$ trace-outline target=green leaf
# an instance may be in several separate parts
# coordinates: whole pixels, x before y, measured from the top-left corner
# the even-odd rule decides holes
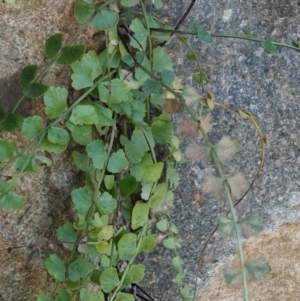
[[[71,281],[72,280],[67,280],[66,282],[65,280],[66,287],[67,289],[73,291],[71,290],[76,290],[81,288],[80,282],[79,281],[75,282]]]
[[[88,274],[92,272],[93,268],[91,264],[84,258],[81,256],[79,257],[69,265],[69,277],[72,281],[76,282],[77,280],[85,278]]]
[[[145,266],[142,264],[135,264],[137,265],[132,265],[129,269],[128,274],[130,278],[132,283],[137,283],[141,281],[143,279],[145,270]]]
[[[53,301],[53,299],[47,296],[43,295],[39,295],[37,299],[37,301]]]
[[[261,45],[264,49],[265,50],[269,53],[271,54],[276,52],[276,48],[272,41],[268,40],[263,40],[262,42],[261,40]]]
[[[103,293],[101,291],[95,292],[91,292],[84,288],[83,287],[80,291],[80,300],[85,301],[105,301]]]
[[[100,10],[96,15],[91,24],[91,27],[96,30],[107,30],[113,28],[118,24],[119,20],[119,15],[117,12],[105,10]]]
[[[150,149],[149,148],[147,141],[143,132],[143,131],[137,128],[133,131],[131,138],[131,141],[141,150],[144,152],[146,152]]]
[[[57,280],[62,282],[65,281],[65,266],[63,262],[58,255],[54,254],[53,254],[49,256],[45,263],[46,268],[49,274]]]
[[[91,4],[87,3],[83,1],[78,1],[80,2],[77,2],[74,9],[75,19],[76,19],[78,23],[82,24],[87,22],[94,12],[94,6]]]
[[[69,121],[65,124],[72,133],[72,135],[73,139],[79,144],[82,145],[86,145],[92,141],[92,133],[91,126],[87,125],[75,125]]]
[[[12,157],[16,148],[16,144],[15,142],[10,140],[0,139],[0,162],[4,162],[3,161]]]
[[[196,56],[193,52],[189,52],[186,54],[186,58],[192,61],[196,61],[197,60]]]
[[[116,301],[134,301],[135,299],[134,295],[126,293],[120,292],[118,292],[115,299],[113,300]]]
[[[159,180],[161,176],[161,175],[164,165],[162,162],[157,162],[159,163],[154,164],[147,168],[147,170],[146,170],[143,178],[143,182],[146,184],[151,184]]]
[[[151,192],[152,192],[153,184],[154,183],[146,184],[142,183],[142,185],[141,198],[146,201],[149,200]]]
[[[98,237],[99,241],[105,240],[106,241],[110,240],[112,237],[114,233],[114,227],[111,225],[106,225],[108,226],[103,226],[98,233]]]
[[[115,181],[114,176],[112,175],[105,175],[104,179],[105,187],[108,190],[112,189],[114,185]]]
[[[251,38],[255,38],[255,36],[250,32],[251,31],[246,28],[247,27],[242,27],[244,28],[241,28],[243,32],[247,37]]]
[[[163,3],[162,0],[151,0],[154,5],[155,5],[156,9],[159,9],[163,7]]]
[[[165,118],[166,114],[163,114],[158,117],[153,121],[151,125],[151,129],[153,136],[158,143],[160,143],[171,142],[172,138],[174,135],[174,129],[171,123],[170,117],[168,115],[168,119]]]
[[[121,0],[121,5],[125,7],[131,7],[137,5],[139,2],[139,0]]]
[[[42,132],[43,120],[40,116],[33,116],[31,117],[24,119],[22,126],[22,135],[25,139],[29,140],[37,136]]]
[[[132,233],[128,233],[121,237],[120,241],[119,239],[118,248],[119,256],[121,260],[131,260],[132,256],[135,254],[136,250],[137,237],[136,234]]]
[[[113,153],[109,159],[108,165],[107,166],[107,170],[112,173],[117,173],[121,171],[128,166],[129,163],[125,157],[124,151],[121,149],[117,150],[119,151]]]
[[[171,87],[173,82],[175,78],[175,75],[173,71],[169,70],[166,69],[161,72],[161,78],[162,82],[163,82],[167,85]]]
[[[59,116],[64,112],[67,110],[67,100],[68,92],[65,88],[57,87],[50,87],[44,95],[45,111],[46,114],[49,119],[53,119]]]
[[[162,232],[166,232],[168,229],[168,221],[165,219],[162,220],[156,223],[156,226],[158,230]]]
[[[107,157],[108,156],[106,150],[105,152],[104,144],[102,140],[94,140],[88,144],[86,148],[88,155],[92,160],[95,167],[95,168],[102,169],[103,169],[105,161],[106,161]]]
[[[153,51],[153,69],[157,71],[162,72],[165,70],[173,71],[173,61],[170,57],[165,48],[166,47],[162,47],[158,46]]]
[[[112,267],[108,267],[110,268],[106,268],[102,273],[100,277],[100,282],[102,290],[106,293],[108,293],[112,291],[113,289],[119,285],[119,281],[118,274],[116,268]]]
[[[150,198],[149,203],[150,208],[154,208],[160,205],[164,200],[166,196],[168,189],[168,184],[166,183],[162,183],[157,186],[155,191],[152,197]]]
[[[79,214],[85,214],[89,209],[92,203],[91,199],[88,192],[88,189],[85,185],[84,187],[76,189],[71,192],[72,200],[75,206],[75,207]]]
[[[120,136],[120,141],[122,145],[125,149],[125,153],[127,157],[131,162],[135,163],[139,163],[142,159],[144,155],[144,151],[143,151],[140,149],[132,142],[126,137],[123,135]]]
[[[33,83],[23,89],[23,94],[28,97],[32,99],[34,99],[38,98],[44,94],[48,90],[48,86],[42,85],[44,84],[37,83]]]
[[[106,67],[108,63],[108,58],[109,56],[110,68],[114,68],[114,69],[118,68],[121,61],[121,55],[119,51],[116,52],[112,54],[110,54],[106,51],[108,50],[106,48],[105,50],[101,52],[99,56],[100,64],[103,69],[106,68]]]
[[[23,208],[25,201],[25,197],[18,195],[14,193],[7,193],[3,195],[0,201],[0,207],[1,207],[7,210],[18,210]]]
[[[99,121],[98,116],[95,110],[94,106],[90,105],[77,105],[72,111],[72,113],[70,117],[70,122],[74,123],[76,125],[82,125],[87,124],[85,125],[97,124]]]
[[[48,128],[48,133],[47,137],[50,142],[56,144],[66,144],[69,140],[70,139],[69,135],[67,131],[61,128],[50,126],[49,130]]]
[[[181,257],[179,256],[175,256],[172,260],[172,265],[176,268],[181,268],[184,263]]]
[[[222,215],[217,218],[218,228],[219,226],[219,231],[225,235],[232,237],[235,237],[236,235],[236,225],[232,217]]]
[[[212,37],[209,33],[202,29],[200,25],[196,22],[194,21],[189,24],[190,29],[194,30],[196,32],[199,39],[207,43],[212,43]]]
[[[20,84],[22,88],[24,88],[30,84],[35,78],[37,73],[38,67],[37,65],[28,65],[21,71],[20,80]]]
[[[101,215],[109,215],[113,213],[117,206],[117,202],[108,192],[104,192],[101,196],[96,202],[95,204]]]
[[[127,175],[120,181],[119,185],[120,193],[123,198],[127,198],[129,196],[137,189],[138,185],[138,184],[135,178],[131,175]]]
[[[40,159],[37,158],[39,157],[33,157],[29,155],[19,155],[15,163],[15,165],[14,167],[16,171],[31,172],[39,172],[43,170],[43,166],[40,165],[35,161]]]
[[[178,271],[178,274],[176,276],[174,280],[175,280],[175,281],[178,285],[182,285],[183,283],[183,281],[185,277],[184,273],[182,271]]]
[[[114,103],[111,105],[111,109],[115,112],[121,115],[125,115],[131,117],[131,107],[130,102],[126,101],[123,101],[119,103]]]
[[[40,144],[40,147],[45,150],[49,152],[58,153],[63,152],[67,147],[67,143],[63,144],[59,144],[50,142],[47,137],[48,136],[44,136]]]
[[[300,48],[300,46],[298,42],[293,39],[292,38],[292,42],[291,45],[297,48]]]
[[[135,166],[130,169],[131,174],[135,177],[137,181],[141,181],[142,180],[145,173],[148,168],[149,167],[154,164],[153,163],[152,160],[151,155],[146,153],[142,159],[140,163],[136,164]]]
[[[67,289],[62,289],[59,293],[55,298],[55,301],[71,301],[71,295],[65,290]]]
[[[242,272],[239,270],[235,269],[231,267],[225,267],[223,273],[223,275],[227,284],[229,285],[235,283],[239,283],[242,279]]]
[[[133,58],[129,53],[125,53],[122,57],[123,58],[121,58],[124,63],[131,67],[134,67],[135,65],[134,59]]]
[[[160,82],[153,79],[147,79],[143,84],[143,90],[145,93],[154,94],[162,95],[164,92],[164,91]]]
[[[135,230],[142,226],[146,223],[148,219],[149,209],[147,204],[143,203],[136,203],[134,207],[132,212],[132,216],[131,225],[132,229]]]
[[[24,119],[24,117],[20,115],[11,113],[10,112],[2,124],[1,125],[3,130],[6,131],[12,131],[21,127]]]
[[[189,294],[189,287],[186,285],[184,285],[180,287],[180,292],[183,297],[187,297]],[[185,299],[183,300],[185,301]]]
[[[0,180],[0,194],[5,194],[9,192],[13,189],[14,189],[15,185],[15,182],[12,178],[11,180],[7,180],[7,181]]]
[[[68,222],[61,226],[56,230],[56,235],[59,241],[63,242],[67,244],[71,251],[77,239],[77,236],[73,228],[73,227],[72,223]]]
[[[135,77],[137,81],[141,84],[142,84],[148,79],[150,79],[150,75],[148,74],[139,67],[138,67],[135,72]],[[148,58],[144,55],[143,56],[143,60],[141,64],[141,66],[142,66],[150,72],[151,68],[151,64]]]
[[[47,39],[45,45],[46,55],[48,59],[52,59],[57,55],[60,50],[62,46],[62,39],[63,37],[61,33],[57,33]]]
[[[86,154],[82,154],[76,151],[73,151],[72,156],[74,162],[76,166],[80,169],[85,172],[88,172],[89,168],[89,158]]]
[[[242,229],[242,233],[245,238],[249,238],[251,236],[255,235],[259,233],[263,230],[263,224],[262,220],[259,216],[255,216],[249,215],[251,216],[248,216],[239,220],[239,223]]]
[[[154,234],[150,235],[143,237],[139,248],[138,251],[138,253],[144,251],[150,251],[156,246],[157,240],[158,235],[157,234]]]
[[[112,118],[112,114],[113,112],[109,108],[96,104],[94,106],[96,112],[98,116],[99,121],[97,125],[95,126],[113,126],[115,123],[114,119]]]
[[[93,80],[99,76],[102,72],[102,70],[98,56],[94,50],[90,50],[89,52],[83,55],[80,61],[79,60],[75,62],[71,65],[71,67],[74,73],[71,75],[72,81],[73,79],[72,85],[75,89],[79,90],[83,88],[90,87],[93,85]]]
[[[120,79],[113,79],[110,83],[108,82],[104,82],[100,84],[99,84],[98,88],[101,101],[105,102],[107,103],[109,99],[111,103],[118,103],[125,102],[130,99],[129,98],[130,95],[129,90],[126,85],[124,81]]]
[[[204,81],[204,80],[203,76],[199,75],[193,75],[192,78],[197,84],[202,85]],[[208,97],[207,101],[211,101]]]
[[[178,230],[177,226],[173,223],[172,225],[171,223],[170,229],[174,234],[178,234]]]
[[[163,242],[163,245],[168,249],[174,249],[176,248],[175,239],[173,238],[167,238],[169,239],[165,239]]]
[[[146,29],[140,19],[136,18],[131,22],[131,24],[129,27],[132,32],[134,32],[134,34],[132,38],[130,35],[130,45],[133,47],[142,51],[146,49],[146,45],[147,41],[148,33],[147,29]]]
[[[177,188],[179,183],[179,176],[175,168],[169,163],[168,163],[167,167],[166,178],[167,178],[169,182],[170,188]]]
[[[271,268],[269,264],[263,256],[252,261],[245,265],[251,279],[255,281],[258,280],[260,280],[267,276],[271,271]]]
[[[77,45],[73,46],[66,46],[62,49],[61,53],[58,58],[56,62],[59,64],[64,65],[69,65],[73,63],[79,59],[85,52],[85,46],[83,45]]]

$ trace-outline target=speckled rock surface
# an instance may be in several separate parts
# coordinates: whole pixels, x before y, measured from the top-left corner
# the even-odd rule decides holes
[[[299,184],[300,142],[299,117],[300,101],[299,71],[300,55],[292,50],[280,49],[273,55],[266,54],[257,44],[229,39],[214,39],[214,44],[204,44],[191,37],[192,44],[200,56],[204,69],[210,78],[207,88],[215,93],[217,100],[233,107],[247,109],[256,117],[264,134],[269,138],[271,145],[267,150],[264,170],[251,192],[238,207],[239,214],[258,214],[263,218],[266,232],[246,243],[246,252],[250,259],[258,255],[267,257],[273,270],[268,279],[256,285],[250,285],[254,300],[299,300],[298,277],[300,270],[298,264],[300,251],[299,242],[300,191]],[[75,32],[76,26],[72,16],[72,6],[76,0],[57,1],[31,0],[25,2],[16,0],[16,4],[9,6],[0,3],[0,104],[11,110],[20,93],[17,81],[20,70],[28,64],[44,65],[43,46],[46,37],[60,30],[67,36]],[[68,206],[70,190],[80,183],[80,178],[68,162],[69,155],[67,151],[63,156],[54,158],[54,165],[43,174],[26,176],[20,180],[19,188],[29,200],[24,210],[14,213],[1,211],[0,236],[1,247],[37,242],[42,243],[54,237],[56,228],[67,218],[73,218]],[[193,20],[199,22],[207,31],[241,34],[241,28],[245,26],[258,36],[288,43],[293,39],[300,39],[299,1],[255,0],[244,2],[237,0],[198,0],[182,28],[188,28],[188,23]],[[199,254],[206,239],[215,226],[217,216],[228,209],[224,201],[218,201],[202,195],[199,177],[199,165],[186,162],[179,169],[181,180],[179,188],[175,192],[175,207],[171,217],[179,229],[178,237],[182,244],[180,254],[184,259],[188,285],[193,287]],[[46,292],[51,286],[43,266],[48,253],[43,247],[33,251],[15,250],[10,253],[0,252],[0,301],[23,301],[34,300],[37,293]],[[216,143],[224,134],[238,141],[243,147],[227,170],[228,174],[240,171],[251,181],[259,164],[259,144],[255,137],[255,132],[251,125],[228,112],[218,109],[210,113],[212,129],[210,137]],[[223,267],[231,262],[235,249],[235,242],[216,233],[208,246],[198,279],[198,300],[240,300],[239,290],[227,289],[221,275]],[[172,253],[160,247],[142,258],[147,266],[147,276],[142,286],[156,300],[163,301],[180,300],[176,285],[172,280],[174,270],[171,265]],[[176,71],[184,84],[192,84],[191,77],[196,70],[193,64],[185,60],[186,49],[176,39],[167,47],[177,62]],[[174,25],[190,1],[165,1],[164,8],[157,13]],[[46,80],[62,85],[68,85],[61,70],[54,70]],[[39,103],[26,102],[22,110],[27,115],[42,108]],[[86,36],[81,36],[81,42],[89,41]],[[189,142],[183,143],[183,152]]]
[[[299,70],[300,56],[298,52],[278,48],[277,54],[269,55],[256,43],[220,38],[215,38],[212,44],[199,43],[195,37],[190,37],[193,47],[199,55],[204,69],[210,78],[207,88],[215,93],[217,101],[236,108],[247,109],[255,116],[263,132],[269,138],[271,145],[266,150],[266,159],[263,171],[253,189],[237,208],[240,215],[254,214],[263,217],[266,235],[262,235],[247,244],[247,251],[254,251],[246,258],[249,260],[261,255],[267,258],[273,270],[268,279],[259,283],[261,289],[257,290],[255,284],[251,285],[253,300],[299,300],[296,274],[300,272],[297,263],[291,269],[284,254],[296,263],[297,259],[291,256],[299,253],[299,231],[296,225],[300,216],[299,205],[300,122],[299,113],[300,105]],[[181,29],[188,29],[189,22],[197,20],[206,31],[222,33],[242,34],[241,27],[247,27],[256,36],[281,42],[290,43],[291,39],[299,40],[299,1],[232,1],[196,1],[192,12]],[[175,206],[171,216],[179,229],[178,237],[182,245],[180,254],[184,259],[188,285],[193,288],[196,276],[195,272],[201,250],[211,231],[215,228],[217,216],[226,212],[228,208],[224,201],[219,201],[202,195],[201,189],[199,164],[187,162],[179,167],[181,181],[176,193]],[[229,174],[240,171],[251,181],[259,164],[259,143],[255,136],[255,130],[250,124],[229,112],[217,108],[210,114],[212,129],[209,135],[213,142],[217,142],[224,134],[236,140],[243,147],[225,171]],[[239,290],[228,289],[222,277],[223,266],[230,265],[230,258],[236,251],[235,241],[216,232],[209,244],[197,279],[198,283],[197,300],[241,300]],[[150,268],[145,286],[150,283],[149,291],[155,300],[181,300],[176,285],[172,280],[175,274],[170,262],[172,257],[170,252],[162,247],[147,256]],[[197,72],[195,65],[185,59],[187,49],[176,40],[168,46],[177,63],[176,69],[184,84],[191,84],[200,91],[202,90],[192,83],[192,75]],[[165,5],[159,12],[163,18],[174,24],[189,2],[164,1]],[[283,249],[280,225],[291,223],[284,236],[292,242]],[[286,288],[276,290],[277,284]],[[186,141],[183,145],[184,150],[190,141]],[[272,247],[266,249],[264,243]],[[176,115],[175,121],[181,117]],[[279,273],[278,266],[282,267]]]
[[[15,212],[0,210],[0,249],[4,249],[10,246],[35,245],[32,249],[16,249],[9,253],[0,251],[0,301],[28,301],[35,300],[38,294],[52,291],[53,285],[51,278],[47,275],[44,264],[51,251],[46,248],[47,242],[55,239],[55,229],[67,220],[72,220],[70,193],[73,187],[79,187],[81,183],[81,177],[71,164],[70,155],[68,151],[61,156],[52,156],[53,165],[40,174],[27,174],[20,179],[17,184],[17,191],[28,199],[23,210]],[[8,110],[12,109],[22,92],[18,83],[20,70],[29,64],[36,64],[40,67],[45,66],[44,45],[46,38],[59,31],[63,33],[66,40],[78,29],[73,17],[73,5],[75,1],[70,0],[60,1],[50,1],[31,0],[27,1],[17,1],[12,5],[0,4],[0,104]],[[66,76],[69,71],[65,68],[53,68],[44,79],[44,83],[68,86],[69,82]],[[42,114],[44,109],[42,100],[31,101],[27,99],[18,111],[25,115]],[[20,145],[25,144],[20,135],[12,134],[11,138]],[[87,37],[81,36],[81,42],[85,41]]]

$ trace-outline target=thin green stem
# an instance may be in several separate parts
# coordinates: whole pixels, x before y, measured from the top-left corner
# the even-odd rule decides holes
[[[187,46],[192,53],[196,61],[197,66],[200,73],[200,74],[202,81],[202,88],[204,91],[204,81],[209,79],[203,70],[201,63],[198,56],[195,52],[193,48],[192,48],[190,43],[187,39],[180,35],[178,35],[179,39]]]
[[[148,55],[151,66],[151,70],[152,69],[153,59],[153,55],[152,57],[153,52],[152,47],[151,32],[150,28],[147,14],[143,0],[140,0],[140,3],[145,21],[148,34],[147,41],[148,39],[148,45],[149,53]],[[146,100],[146,108],[147,114],[146,119],[148,124],[150,121],[150,97],[152,96],[148,96]]]
[[[109,301],[115,300],[114,299],[116,295],[120,290],[126,277],[128,272],[134,261],[139,252],[140,246],[141,248],[142,239],[145,235],[148,228],[148,226],[149,220],[147,221],[143,227],[140,237],[140,238],[136,247],[136,251],[128,263],[126,268],[123,273],[122,277],[119,284],[112,295],[108,300]],[[149,207],[148,208],[149,210]]]
[[[238,220],[236,212],[233,203],[230,192],[230,188],[226,180],[226,178],[221,167],[219,160],[212,143],[210,141],[200,122],[197,117],[191,109],[187,106],[183,97],[181,94],[175,91],[167,85],[163,83],[160,79],[145,68],[139,64],[139,66],[142,70],[148,74],[154,79],[160,82],[163,87],[170,92],[179,100],[180,104],[184,107],[191,117],[197,127],[200,131],[205,141],[211,152],[211,156],[216,168],[217,172],[221,178],[225,196],[231,212],[235,227],[235,232],[237,240],[237,246],[240,265],[242,271],[244,300],[247,301],[249,300],[248,293],[248,287],[247,283],[246,270],[244,264],[244,256],[242,244],[241,235],[239,232],[237,225]]]
[[[210,33],[210,35],[214,37],[227,38],[231,38],[235,39],[246,40],[256,42],[262,43],[260,42],[265,41],[265,39],[258,38],[254,37],[244,36],[228,34],[214,33]],[[184,34],[191,35],[197,35],[197,33],[191,31],[171,30],[165,29],[151,28],[151,31],[166,32],[174,33],[184,35]],[[292,49],[298,51],[300,51],[300,48],[299,48],[295,46],[283,43],[275,42],[272,41],[273,44],[277,46]]]

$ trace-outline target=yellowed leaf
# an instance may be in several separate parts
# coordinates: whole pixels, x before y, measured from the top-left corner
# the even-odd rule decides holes
[[[201,125],[205,132],[206,133],[210,131],[211,129],[210,121],[210,117],[211,116],[207,115],[201,118]],[[200,136],[202,136],[200,132],[199,135]]]
[[[236,152],[240,149],[240,145],[236,142],[230,139],[229,137],[225,136],[221,138],[221,139],[214,147],[220,161],[223,164],[231,160]]]
[[[179,123],[177,129],[178,134],[181,135],[189,137],[197,137],[198,135],[198,131],[194,123],[187,119],[183,118],[182,117],[179,121]]]
[[[229,185],[231,190],[231,194],[234,199],[237,199],[241,197],[246,191],[248,189],[249,185],[248,181],[246,180],[242,173],[240,173],[240,172],[235,175],[226,179]]]
[[[210,110],[213,110],[214,108],[214,101],[212,99],[208,98],[206,99],[207,103],[207,104]]]
[[[210,158],[209,153],[209,149],[206,147],[195,142],[192,142],[186,149],[185,154],[186,158],[191,160],[195,162],[199,162],[201,163],[203,167],[207,167],[209,163]]]
[[[202,179],[201,185],[203,193],[207,195],[211,196],[218,199],[222,197],[223,190],[222,181],[221,179],[216,177],[212,175],[205,175]]]
[[[163,108],[164,113],[170,113],[168,114],[175,113],[179,113],[184,111],[185,110],[183,106],[175,99],[166,99],[164,103]]]
[[[169,91],[167,89],[165,93],[166,99],[175,99],[175,95]]]
[[[216,100],[213,92],[211,91],[207,91],[208,98],[212,100],[214,103],[215,101]]]
[[[183,88],[183,87],[180,81],[176,76],[175,78],[172,85],[174,86],[172,87],[176,90],[182,90]]]
[[[184,98],[187,105],[190,106],[194,104],[199,102],[200,100],[200,96],[197,91],[193,87],[189,86],[187,86],[183,89],[182,94],[183,98]]]

